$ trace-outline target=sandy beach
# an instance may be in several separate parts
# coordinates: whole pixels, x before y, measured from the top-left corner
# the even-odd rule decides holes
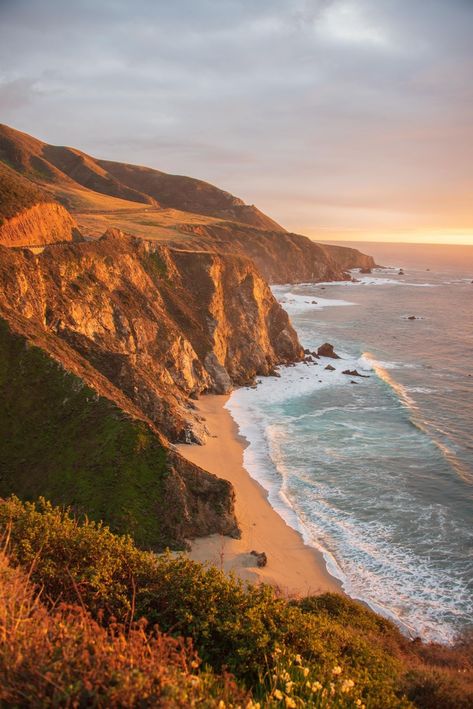
[[[227,571],[232,571],[242,578],[255,583],[264,582],[275,586],[283,593],[289,596],[315,594],[328,591],[342,592],[340,583],[328,573],[321,553],[305,544],[300,534],[287,525],[269,504],[266,492],[260,484],[253,480],[243,466],[243,454],[247,441],[239,435],[237,427],[229,412],[223,408],[229,396],[208,395],[196,403],[211,434],[204,446],[192,445],[178,445],[178,449],[183,456],[218,476],[227,479],[233,484],[236,494],[236,514],[242,533],[241,539],[237,540],[218,535],[198,539],[193,542],[190,557],[197,561],[211,563]],[[265,568],[257,568],[254,557],[249,553],[253,550],[266,553],[268,561]]]

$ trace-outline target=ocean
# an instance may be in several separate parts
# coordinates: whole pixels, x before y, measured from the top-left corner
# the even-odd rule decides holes
[[[346,282],[276,286],[272,291],[288,313],[304,347],[313,350],[328,341],[342,359],[323,359],[279,369],[280,378],[262,378],[257,388],[241,388],[233,393],[227,405],[248,445],[245,451],[245,468],[267,489],[270,503],[289,524],[301,532],[306,542],[322,551],[330,573],[341,580],[345,592],[398,623],[408,636],[449,643],[473,621],[473,247],[456,247],[356,244],[387,268],[365,275],[353,272],[359,283]],[[356,370],[362,377],[342,374],[346,370]],[[330,363],[336,371],[324,369]]]

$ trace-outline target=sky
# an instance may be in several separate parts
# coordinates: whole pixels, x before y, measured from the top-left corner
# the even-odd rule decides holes
[[[97,157],[147,165],[169,172],[189,175],[212,182],[262,209],[288,229],[320,239],[337,239],[432,242],[473,244],[473,0],[168,0],[0,0],[0,121],[51,143],[77,147]]]

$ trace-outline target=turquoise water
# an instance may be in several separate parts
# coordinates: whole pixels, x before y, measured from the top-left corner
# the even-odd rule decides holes
[[[350,595],[368,602],[373,608],[396,620],[409,635],[448,642],[473,619],[473,312],[473,277],[463,262],[448,270],[408,268],[402,277],[397,270],[376,271],[356,284],[346,283],[274,287],[274,294],[287,310],[304,346],[313,349],[327,340],[343,358],[280,369],[281,378],[264,378],[257,389],[240,389],[231,396],[228,406],[249,444],[245,454],[245,467],[268,489],[270,502],[290,524],[301,531],[306,541],[323,551],[330,572],[339,578]],[[367,378],[349,377],[341,371],[355,368]],[[337,371],[324,370],[329,361]]]

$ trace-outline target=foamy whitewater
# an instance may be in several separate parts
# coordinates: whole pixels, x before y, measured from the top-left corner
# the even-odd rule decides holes
[[[354,272],[359,282],[274,286],[274,294],[289,314],[304,347],[313,350],[328,340],[343,359],[324,359],[278,370],[281,378],[264,378],[256,389],[244,388],[233,393],[227,406],[249,444],[245,451],[245,468],[267,489],[270,503],[289,524],[301,532],[306,542],[322,550],[329,571],[340,579],[346,592],[399,623],[407,634],[449,643],[473,618],[473,283],[473,274],[458,269],[448,272],[406,269],[406,276],[393,269],[362,276]],[[342,371],[355,369],[365,377],[342,375]],[[336,371],[324,369],[330,363]]]

